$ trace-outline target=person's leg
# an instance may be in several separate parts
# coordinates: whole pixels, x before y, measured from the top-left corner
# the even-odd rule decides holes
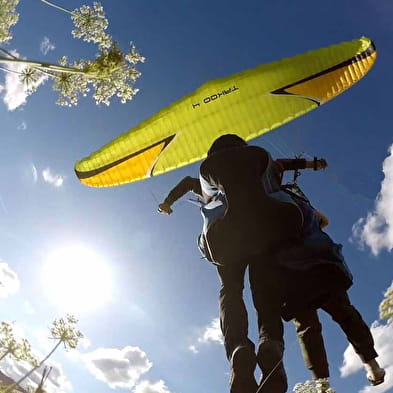
[[[376,385],[383,382],[385,373],[383,369],[379,367],[378,363],[375,359],[378,355],[374,347],[374,341],[370,330],[355,307],[351,304],[350,300],[346,292],[342,291],[331,298],[327,303],[322,306],[322,309],[329,313],[334,321],[338,323],[346,335],[347,338],[364,364],[367,373],[367,377],[372,385]]]
[[[255,345],[248,338],[248,318],[246,309],[243,298],[244,279],[246,264],[232,266],[218,266],[218,273],[221,281],[220,298],[220,323],[221,329],[224,339],[224,344],[227,357],[231,364],[230,393],[255,393],[257,386],[254,375],[256,364]]]
[[[294,324],[296,328],[297,334],[303,357],[306,366],[311,372],[314,380],[315,379],[329,378],[329,367],[326,353],[322,333],[322,327],[316,310],[308,310],[297,314],[294,320]]]
[[[270,266],[271,261],[267,262],[264,258],[260,257],[250,262],[249,275],[253,301],[257,314],[259,333],[259,343],[257,357],[258,362],[263,374],[258,393],[270,392],[283,393],[287,392],[287,380],[283,362],[284,341],[283,340],[283,325],[280,314],[281,304],[281,293],[279,277],[276,269]]]

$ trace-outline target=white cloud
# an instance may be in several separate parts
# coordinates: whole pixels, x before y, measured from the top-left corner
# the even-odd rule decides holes
[[[223,338],[220,327],[220,322],[219,318],[216,318],[212,320],[212,322],[205,329],[202,336],[198,339],[198,342],[205,343],[211,342],[215,342],[221,344],[223,344]]]
[[[393,388],[393,339],[392,341],[393,333],[393,320],[389,320],[386,324],[383,324],[376,322],[371,326],[371,331],[375,341],[375,347],[379,355],[378,360],[381,367],[385,368],[386,373],[385,382],[377,387],[366,386],[359,392],[364,393],[380,393],[387,392]],[[344,353],[344,359],[343,364],[340,370],[342,378],[352,374],[353,374],[364,368],[359,358],[355,353],[352,347],[348,346]]]
[[[63,393],[67,390],[71,390],[72,387],[70,382],[64,374],[61,364],[55,362],[50,359],[50,360],[33,372],[22,384],[23,387],[30,386],[37,387],[41,380],[45,367],[49,367],[52,369],[48,377],[44,386],[48,393]],[[15,381],[19,380],[23,376],[32,369],[32,365],[25,361],[19,361],[17,362],[7,355],[0,363],[0,368],[4,373]],[[26,330],[32,330],[29,328],[23,328],[23,327],[12,322],[12,330],[17,341],[19,342],[23,339],[26,339]],[[54,344],[48,340],[48,332],[46,329],[45,333],[46,343],[51,345],[45,345],[45,349],[46,353],[52,349]],[[37,359],[41,359],[45,356],[33,348],[32,353]],[[39,335],[43,331],[38,331]]]
[[[130,388],[134,387],[140,376],[148,371],[152,367],[152,363],[148,359],[145,352],[137,347],[126,346],[122,349],[110,348],[100,348],[90,353],[83,355],[83,359],[90,372],[99,380],[107,384],[112,388]]]
[[[51,42],[49,38],[45,36],[40,44],[40,50],[43,55],[46,55],[49,51],[53,51],[55,49],[55,45]]]
[[[22,64],[9,64],[5,67],[11,71],[5,73],[5,84],[0,90],[3,95],[3,101],[11,111],[26,103],[26,99],[29,94],[25,85],[19,81],[19,74],[26,66]],[[32,85],[35,87],[37,87],[43,83],[47,78],[43,73],[39,78],[37,82]],[[14,56],[19,57],[19,54],[15,51],[10,51]]]
[[[17,130],[21,130],[23,131],[27,129],[27,123],[24,121],[23,121],[17,126]]]
[[[165,381],[160,380],[157,382],[153,383],[149,381],[143,381],[136,386],[133,392],[136,393],[171,393],[166,386],[164,382]]]
[[[72,390],[72,386],[70,382],[66,377],[60,364],[56,362],[51,361],[46,365],[52,368],[48,378],[45,383],[44,386],[48,393],[61,393]],[[8,376],[17,381],[29,371],[32,367],[31,365],[23,361],[16,362],[11,359],[6,358],[0,363],[1,367],[1,370]],[[30,386],[36,387],[40,383],[45,366],[43,365],[31,374],[22,384],[23,387]]]
[[[219,318],[214,318],[211,323],[202,329],[200,334],[197,339],[197,343],[192,344],[188,348],[190,351],[196,354],[199,353],[199,346],[203,344],[214,343],[223,345],[223,338],[220,327],[220,322]]]
[[[199,352],[198,348],[194,345],[190,345],[188,349],[195,354],[199,353]]]
[[[42,174],[44,181],[56,187],[60,187],[63,185],[64,179],[61,175],[54,175],[49,168],[46,168],[46,169],[42,171]]]
[[[392,341],[393,333],[393,317],[385,323],[383,323],[376,321],[371,325],[371,330],[375,343],[375,347],[378,354],[379,355],[377,359],[381,367],[385,369],[386,374],[384,383],[375,387],[366,386],[358,393],[383,393],[388,391],[393,388],[393,339]],[[348,346],[345,351],[343,357],[343,363],[340,369],[341,375],[342,377],[346,377],[363,369],[363,366],[358,355],[353,350],[352,346]]]
[[[19,289],[20,285],[19,279],[17,274],[10,268],[6,262],[0,262],[0,298],[4,298],[16,293]]]
[[[386,249],[391,252],[393,248],[393,144],[389,149],[389,156],[384,160],[383,165],[384,179],[381,184],[381,189],[377,196],[375,203],[374,211],[368,213],[366,218],[360,218],[353,226],[353,235],[352,239],[358,240],[362,245],[366,245],[370,247],[373,254],[377,255],[382,249]]]

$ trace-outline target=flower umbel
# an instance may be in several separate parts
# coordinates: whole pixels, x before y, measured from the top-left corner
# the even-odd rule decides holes
[[[61,72],[51,75],[54,79],[53,89],[59,92],[60,96],[57,101],[58,104],[64,106],[70,106],[77,105],[79,96],[81,94],[84,96],[86,96],[89,90],[88,85],[88,81],[86,77],[83,72],[83,67],[85,67],[85,62],[80,61],[75,63],[73,67],[81,70],[81,74]],[[67,67],[67,59],[65,56],[60,59],[60,65]]]
[[[34,92],[36,89],[36,83],[38,82],[39,78],[39,72],[35,69],[31,67],[25,67],[25,68],[21,70],[19,80],[25,85],[26,89],[29,93]]]
[[[109,105],[111,97],[116,96],[124,103],[128,100],[131,100],[138,91],[133,86],[140,73],[135,67],[135,62],[143,62],[144,58],[136,52],[134,45],[132,48],[132,63],[130,60],[129,55],[125,55],[121,50],[116,43],[112,43],[111,48],[102,50],[95,61],[81,61],[77,62],[72,65],[73,69],[79,69],[81,73],[54,73],[52,78],[55,78],[54,89],[59,92],[60,96],[57,103],[61,105],[71,106],[77,104],[79,95],[86,95],[89,91],[89,84],[93,85],[94,91],[93,97],[97,104],[102,104]],[[61,66],[70,67],[71,65],[67,64],[67,60],[64,56],[60,62]]]
[[[0,327],[0,349],[1,351],[0,360],[4,358],[8,355],[16,361],[20,361],[22,360],[27,361],[34,366],[38,363],[37,359],[32,353],[30,344],[27,339],[17,339],[14,332],[13,328],[11,324],[7,322],[1,322]]]
[[[112,40],[110,35],[105,32],[108,26],[108,21],[105,16],[103,8],[100,3],[94,2],[92,7],[84,5],[80,8],[72,11],[71,16],[73,22],[76,28],[71,32],[74,37],[83,39],[84,41],[97,43],[100,48],[110,48]]]
[[[78,330],[76,329],[76,325],[78,321],[73,315],[68,315],[64,318],[55,319],[50,330],[52,338],[61,341],[66,349],[75,349],[77,346],[80,339],[83,338],[83,334]]]

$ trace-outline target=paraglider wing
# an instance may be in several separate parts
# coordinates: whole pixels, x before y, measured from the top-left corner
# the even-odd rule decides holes
[[[376,50],[371,40],[365,37],[264,65],[227,77],[208,82],[195,91],[169,106],[120,136],[91,155],[76,163],[75,170],[80,181],[88,186],[103,187],[119,185],[140,180],[166,172],[203,159],[212,142],[219,136],[228,133],[237,134],[247,141],[282,125],[304,114],[335,97],[353,85],[369,71],[376,59]]]

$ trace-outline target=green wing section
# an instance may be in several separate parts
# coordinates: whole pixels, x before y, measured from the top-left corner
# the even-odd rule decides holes
[[[203,159],[212,142],[220,135],[233,132],[246,140],[255,138],[304,114],[335,97],[353,85],[369,71],[376,59],[376,50],[371,40],[365,37],[264,65],[227,77],[207,82],[194,92],[160,111],[89,156],[76,163],[75,170],[80,181],[88,186],[103,187],[119,185],[140,180],[163,173]]]

